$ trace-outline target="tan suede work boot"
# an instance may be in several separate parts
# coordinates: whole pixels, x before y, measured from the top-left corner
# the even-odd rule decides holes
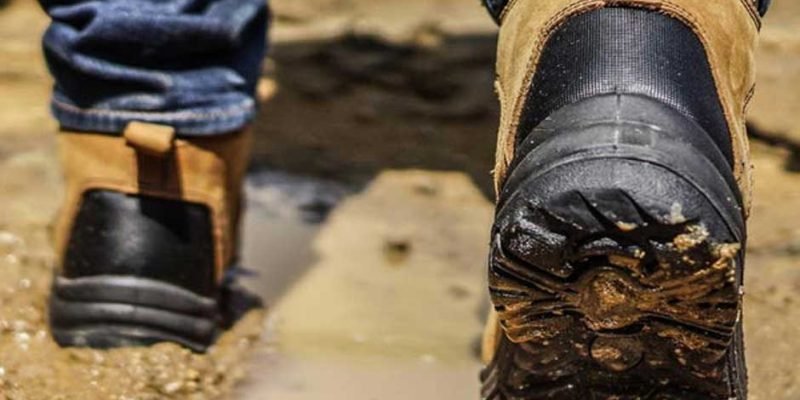
[[[750,0],[494,0],[488,4],[500,24],[497,70],[501,115],[495,175],[498,195],[489,270],[490,290],[494,308],[484,339],[483,399],[746,399],[746,375],[741,321],[745,226],[751,183],[744,112],[754,88],[754,54],[760,22],[759,5]]]
[[[214,341],[221,326],[220,301],[222,280],[228,267],[234,262],[242,181],[248,158],[251,134],[247,131],[206,138],[176,138],[171,127],[132,122],[121,136],[61,131],[59,138],[66,183],[66,197],[55,226],[54,237],[59,263],[50,301],[50,323],[56,342],[66,346],[108,347],[149,344],[161,341],[172,341],[201,352]]]

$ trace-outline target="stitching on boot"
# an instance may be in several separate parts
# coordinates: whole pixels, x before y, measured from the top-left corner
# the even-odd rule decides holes
[[[745,8],[746,8],[757,28],[759,30],[761,29],[762,23],[759,11],[755,3],[757,0],[749,1],[751,0],[740,0]]]

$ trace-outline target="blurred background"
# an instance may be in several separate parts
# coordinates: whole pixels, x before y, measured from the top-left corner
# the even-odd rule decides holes
[[[60,182],[53,135],[57,127],[48,115],[49,78],[41,57],[39,39],[48,22],[34,0],[0,0],[0,399],[347,399],[352,400],[463,399],[478,398],[478,341],[487,307],[484,283],[486,250],[493,209],[490,174],[498,113],[492,87],[496,28],[476,0],[272,0],[275,15],[271,50],[258,91],[264,106],[256,124],[257,144],[247,185],[248,207],[244,228],[242,282],[265,299],[269,309],[247,315],[208,355],[195,355],[172,345],[110,351],[58,350],[46,333],[44,303],[53,262],[46,231],[60,199]],[[758,91],[749,111],[756,177],[755,202],[750,227],[745,320],[753,400],[800,400],[800,393],[800,197],[800,1],[776,0],[763,30]]]

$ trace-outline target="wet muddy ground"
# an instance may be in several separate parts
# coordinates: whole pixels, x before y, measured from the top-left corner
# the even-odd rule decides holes
[[[0,400],[57,399],[381,399],[477,399],[477,342],[485,309],[484,263],[492,208],[490,180],[497,112],[491,86],[495,28],[473,0],[277,0],[273,52],[259,90],[266,101],[257,124],[258,138],[252,170],[247,184],[248,206],[243,247],[243,284],[266,299],[268,310],[249,313],[208,355],[198,356],[172,345],[110,351],[58,350],[45,329],[45,301],[52,265],[47,228],[58,204],[60,186],[53,137],[55,126],[48,116],[46,101],[50,81],[40,59],[38,38],[47,23],[33,0],[13,0],[0,11],[0,359]],[[759,92],[752,106],[756,189],[749,245],[745,318],[753,400],[800,400],[800,327],[800,179],[797,162],[800,151],[800,32],[800,1],[779,1],[764,30]]]

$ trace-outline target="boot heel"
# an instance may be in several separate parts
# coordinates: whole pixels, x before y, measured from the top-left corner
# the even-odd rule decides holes
[[[575,104],[553,115],[544,128],[533,133],[528,141],[537,145],[517,163],[501,196],[493,232],[489,279],[490,293],[504,333],[495,358],[483,373],[485,399],[604,399],[608,398],[729,399],[732,388],[743,383],[744,367],[740,325],[744,222],[727,169],[714,161],[693,142],[704,136],[700,129],[658,102],[632,97],[612,96]]]
[[[218,330],[228,326],[233,315],[219,308],[229,304],[229,284],[226,271],[235,263],[242,187],[252,133],[247,130],[209,137],[176,137],[175,128],[132,121],[120,136],[81,132],[62,132],[59,136],[65,175],[66,195],[53,231],[57,270],[50,300],[50,324],[57,343],[66,346],[107,347],[145,345],[163,341],[179,343],[200,353],[215,340]]]

